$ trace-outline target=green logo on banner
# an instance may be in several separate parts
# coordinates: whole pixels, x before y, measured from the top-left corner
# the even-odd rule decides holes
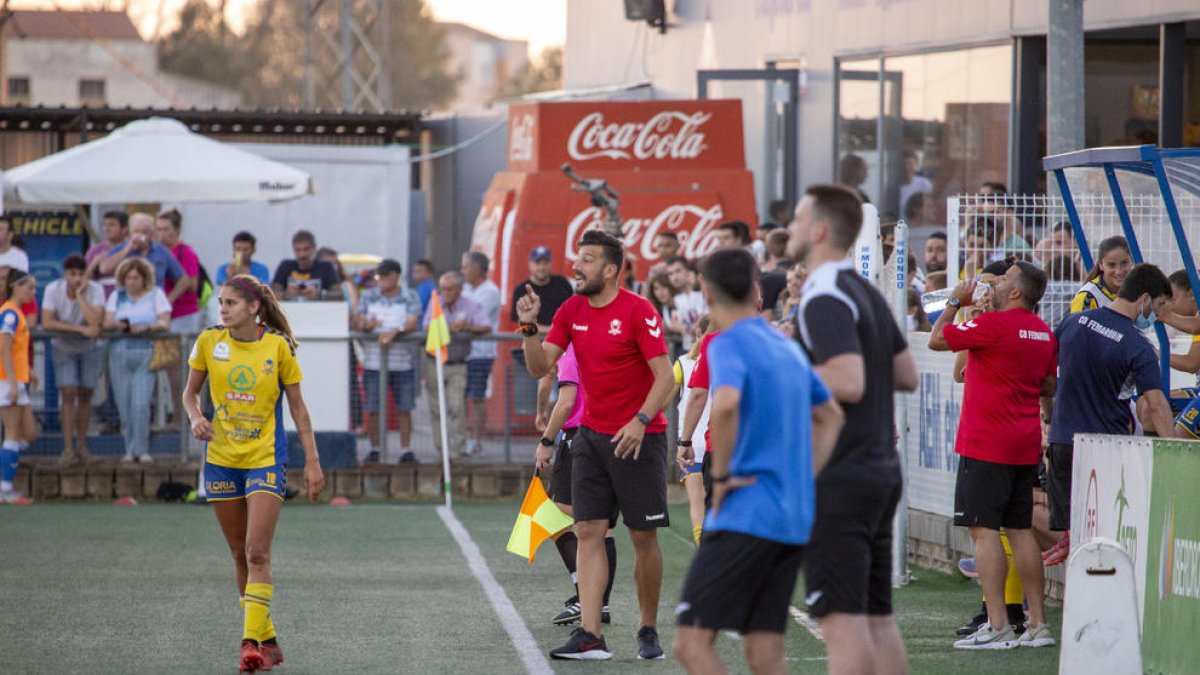
[[[235,390],[241,392],[246,392],[253,388],[256,382],[256,376],[253,370],[247,366],[243,365],[238,365],[230,371],[228,378],[229,385]]]

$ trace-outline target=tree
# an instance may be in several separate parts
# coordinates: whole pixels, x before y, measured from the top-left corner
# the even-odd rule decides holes
[[[341,103],[340,41],[331,41],[325,34],[338,32],[340,2],[328,0],[318,5],[309,22],[309,0],[260,0],[242,35],[227,31],[221,12],[204,0],[188,0],[181,14],[179,28],[159,41],[160,64],[166,70],[238,88],[247,106],[297,108],[304,106],[306,54],[311,46],[316,108],[339,108]],[[428,109],[452,100],[456,94],[458,78],[448,72],[449,53],[442,34],[424,0],[384,0],[389,3],[387,16],[390,59],[391,109]],[[358,0],[352,6],[356,16],[366,21],[376,4]],[[353,57],[360,71],[366,69],[366,52],[357,48]],[[373,47],[382,50],[377,31],[372,31]]]
[[[525,76],[520,93],[531,93],[561,89],[563,81],[563,46],[558,46],[545,47],[531,65]]]

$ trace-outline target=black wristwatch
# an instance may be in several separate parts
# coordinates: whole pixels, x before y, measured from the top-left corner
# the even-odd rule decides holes
[[[644,413],[640,412],[636,414],[636,419],[641,422],[644,426],[648,426],[652,423],[652,419]]]
[[[684,447],[692,447],[693,445],[692,440],[686,439],[677,439],[677,446]]]
[[[554,441],[545,437],[541,437],[539,441],[540,445],[547,447],[554,447]]]

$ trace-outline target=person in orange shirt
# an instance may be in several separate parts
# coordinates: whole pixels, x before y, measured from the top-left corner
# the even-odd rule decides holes
[[[21,451],[27,448],[36,435],[35,426],[30,423],[28,386],[30,381],[30,328],[20,307],[33,300],[36,292],[36,280],[29,274],[13,269],[8,276],[8,298],[0,307],[0,418],[6,431],[4,443],[0,448],[0,503],[26,505],[32,502],[14,490],[13,484]]]

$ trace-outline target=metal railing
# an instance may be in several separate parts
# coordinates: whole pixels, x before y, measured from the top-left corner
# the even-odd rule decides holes
[[[362,350],[366,342],[378,340],[378,334],[352,332],[348,338],[303,338],[299,349],[312,342],[345,342],[346,361],[322,363],[320,367],[347,369],[346,386],[350,389],[348,423],[344,428],[318,428],[319,441],[342,446],[328,451],[322,446],[322,458],[353,452],[353,463],[366,461],[371,450],[378,450],[381,462],[397,462],[401,457],[401,422],[389,384],[398,349],[411,351],[413,400],[409,449],[418,463],[440,462],[433,437],[438,425],[428,406],[431,389],[423,366],[433,361],[424,351],[425,334],[417,332],[400,335],[388,346],[380,346],[377,393],[369,391]],[[497,343],[497,352],[483,400],[484,421],[478,450],[466,460],[481,463],[531,461],[540,433],[535,426],[537,382],[526,372],[519,334],[470,335],[473,341]],[[107,351],[122,340],[170,339],[179,341],[179,382],[186,384],[188,372],[187,359],[196,335],[162,332],[135,338],[123,333],[105,333],[100,338],[105,357],[99,384],[93,392],[87,444],[95,461],[114,460],[123,455],[122,422],[114,407],[109,384]],[[32,367],[39,380],[30,393],[33,410],[43,430],[28,452],[28,457],[54,458],[62,455],[64,444],[57,380],[52,363],[53,338],[79,338],[77,334],[38,329],[32,335],[35,346]],[[164,460],[197,461],[202,458],[204,444],[191,438],[189,424],[164,369],[157,374],[151,405],[150,449],[153,457]],[[326,404],[320,391],[304,389],[309,408]],[[387,413],[370,418],[367,402],[373,393]],[[676,428],[675,401],[671,401],[665,411],[671,424],[670,433]],[[212,411],[206,387],[201,399],[207,413]],[[378,443],[373,445],[367,423],[374,422]],[[452,340],[467,336],[454,334]]]

